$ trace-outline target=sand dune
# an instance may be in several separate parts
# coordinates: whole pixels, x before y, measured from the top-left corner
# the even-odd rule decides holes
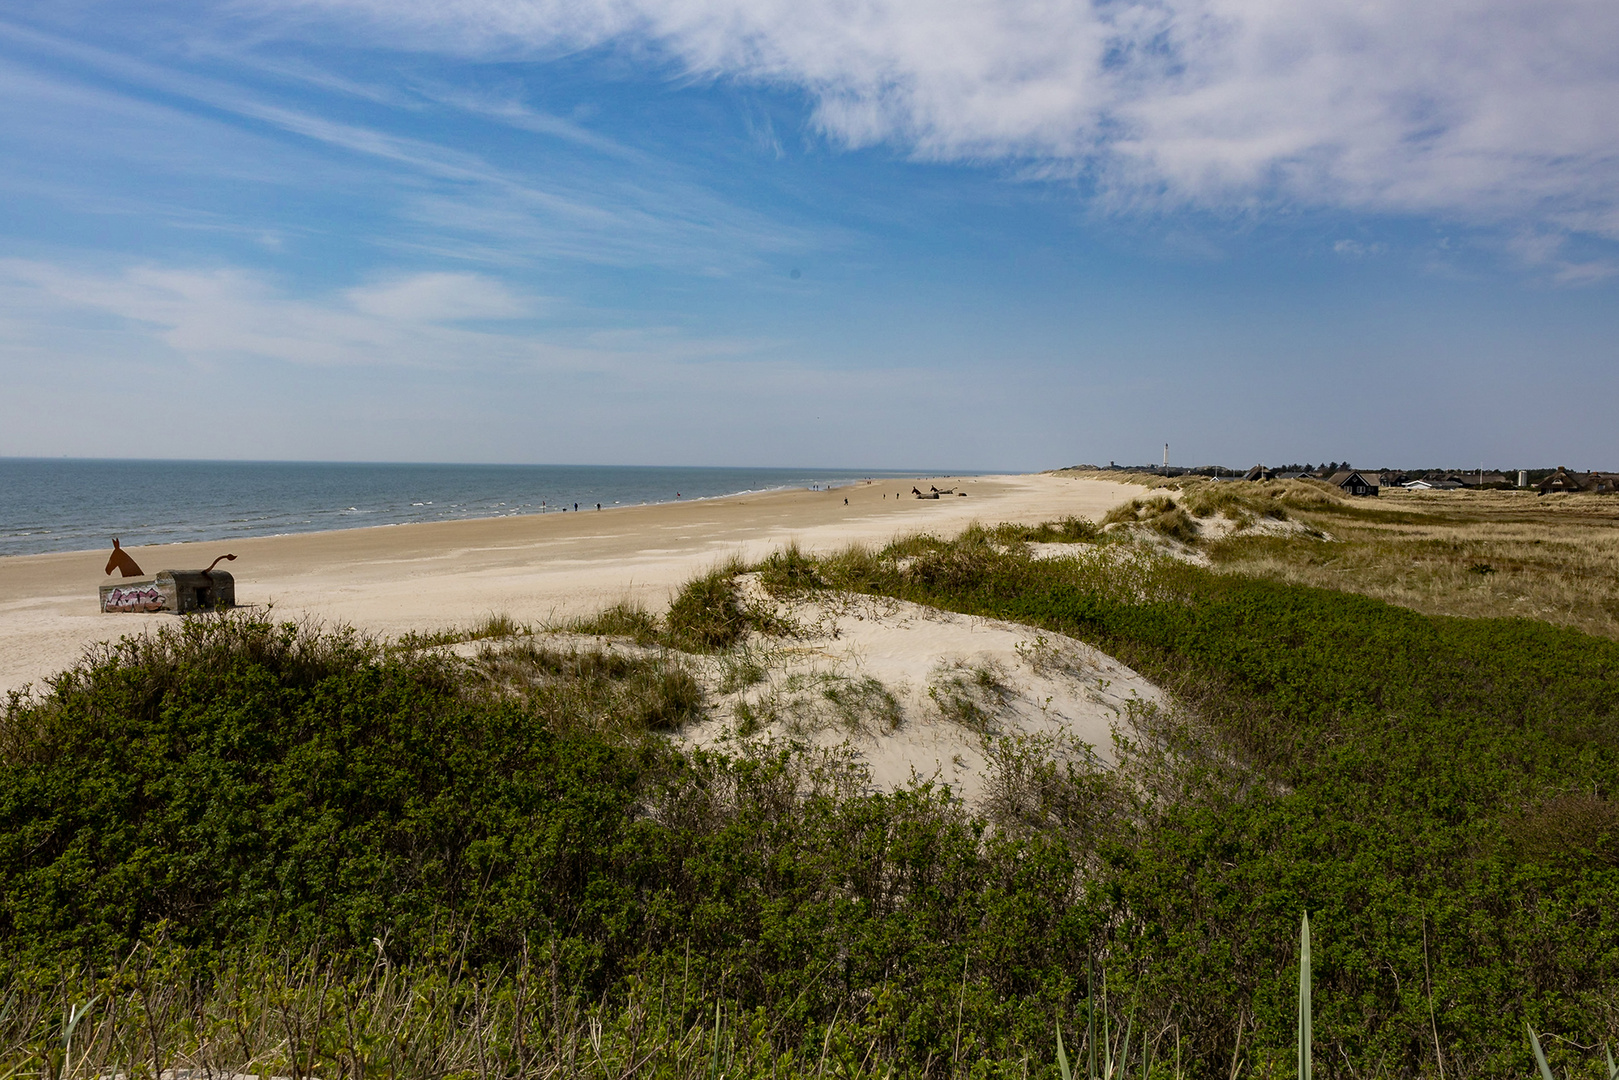
[[[828,594],[802,601],[777,603],[756,588],[750,602],[770,608],[800,633],[783,641],[755,637],[744,657],[752,667],[749,679],[735,678],[736,660],[725,656],[707,663],[711,706],[707,719],[686,729],[680,737],[696,745],[723,746],[737,739],[784,740],[844,750],[868,769],[872,786],[892,791],[916,779],[946,784],[970,803],[982,803],[997,778],[996,756],[1030,743],[1060,760],[1114,764],[1113,732],[1116,725],[1129,732],[1133,708],[1164,702],[1161,690],[1136,672],[1089,645],[1062,635],[993,619],[972,617],[891,599]]]
[[[823,492],[789,491],[643,507],[398,526],[130,549],[146,572],[203,567],[227,549],[240,556],[231,566],[239,604],[273,604],[277,618],[313,617],[390,635],[471,624],[494,612],[535,623],[593,611],[618,600],[632,599],[658,610],[683,580],[731,555],[757,559],[791,540],[814,552],[856,543],[879,544],[906,532],[954,533],[975,520],[1036,522],[1073,514],[1094,518],[1142,489],[1103,481],[1038,474],[1034,475],[877,481]],[[173,615],[100,614],[96,597],[108,553],[100,551],[0,558],[0,692],[39,680],[74,663],[87,645],[166,623]],[[965,491],[968,496],[919,501],[907,494],[916,482]]]

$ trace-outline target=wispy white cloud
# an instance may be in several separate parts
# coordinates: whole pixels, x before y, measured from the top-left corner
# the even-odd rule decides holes
[[[329,115],[315,107],[288,104],[251,87],[197,75],[0,20],[0,38],[36,54],[60,57],[104,77],[100,86],[0,59],[0,87],[16,104],[7,123],[33,128],[33,136],[90,158],[132,160],[151,170],[294,186],[337,182],[372,199],[385,193],[393,220],[410,222],[412,230],[378,229],[371,240],[382,247],[417,250],[477,263],[562,258],[611,265],[654,265],[704,273],[757,269],[768,254],[840,243],[837,229],[794,226],[723,197],[676,167],[516,100],[418,80],[414,100],[564,142],[587,153],[534,168],[496,165],[482,153],[441,141]],[[77,189],[55,189],[82,204],[129,200],[115,192]],[[341,81],[344,92],[376,101],[387,95]],[[105,129],[139,130],[139,137],[109,138]],[[290,140],[300,160],[291,168],[284,148]],[[14,188],[26,179],[7,175],[0,182]],[[266,228],[238,224],[258,237]]]
[[[1619,6],[1608,0],[1462,0],[1416,5],[1385,0],[932,0],[255,0],[250,4],[265,20],[338,17],[393,45],[485,56],[540,55],[606,44],[651,49],[690,73],[799,88],[815,101],[814,123],[831,138],[850,147],[891,142],[925,159],[1009,160],[1087,176],[1116,205],[1245,208],[1281,203],[1400,213],[1431,213],[1488,223],[1522,221],[1619,238]]]
[[[569,310],[566,319],[547,320],[553,301],[527,295],[483,275],[431,273],[300,296],[260,274],[238,268],[142,264],[115,270],[45,261],[0,260],[0,376],[35,406],[0,433],[0,453],[82,453],[418,460],[769,462],[960,461],[971,455],[963,442],[988,437],[982,424],[968,423],[991,401],[1024,417],[1029,406],[1005,384],[968,394],[966,377],[890,363],[833,373],[785,355],[781,342],[696,334],[666,325],[626,326],[621,314]],[[186,403],[186,423],[113,424],[71,406],[91,396],[119,416],[164,416],[177,388],[207,386],[206,400]],[[885,420],[900,395],[931,419],[924,432],[894,430]]]
[[[523,318],[537,313],[535,300],[517,294],[500,282],[477,275],[461,273],[425,273],[348,290],[346,297],[355,312],[407,323],[438,323],[474,320]]]
[[[1386,245],[1380,242],[1368,243],[1347,238],[1336,241],[1333,245],[1333,251],[1340,255],[1350,257],[1363,257],[1383,254],[1387,249]]]
[[[350,288],[334,296],[310,299],[288,295],[260,275],[235,267],[208,269],[139,264],[112,274],[30,260],[0,260],[0,318],[11,326],[13,336],[45,336],[49,329],[88,315],[118,323],[123,334],[148,335],[189,362],[212,367],[243,357],[302,366],[480,367],[568,360],[570,349],[539,344],[530,335],[463,326],[466,321],[526,318],[538,311],[540,301],[515,293],[499,281],[471,274],[425,273]]]
[[[622,312],[596,313],[515,289],[505,281],[482,274],[429,272],[394,276],[310,296],[297,295],[260,273],[234,266],[204,268],[143,263],[111,271],[42,260],[0,259],[0,337],[13,343],[45,343],[83,328],[103,328],[127,352],[154,347],[178,360],[203,368],[223,368],[244,360],[303,368],[392,368],[472,374],[505,371],[534,375],[581,374],[622,379],[637,384],[679,385],[694,364],[752,359],[769,363],[774,342],[687,333],[665,325],[624,326]]]

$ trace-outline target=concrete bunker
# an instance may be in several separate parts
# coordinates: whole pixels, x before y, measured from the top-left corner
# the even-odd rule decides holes
[[[166,612],[180,614],[235,607],[234,578],[229,572],[215,569],[219,562],[236,559],[233,553],[215,559],[206,570],[162,570],[148,580],[127,580],[99,586],[100,610],[105,613]],[[125,555],[129,567],[139,573],[139,568]],[[113,563],[109,562],[108,574],[112,572]],[[120,552],[115,540],[115,554]]]

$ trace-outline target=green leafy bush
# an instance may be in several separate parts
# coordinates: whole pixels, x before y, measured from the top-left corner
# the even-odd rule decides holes
[[[1619,980],[1619,870],[1613,862],[1613,778],[1619,774],[1619,644],[1524,620],[1437,619],[1359,597],[1217,574],[1106,544],[1045,562],[981,529],[953,542],[929,537],[817,561],[820,581],[1081,635],[1169,687],[1180,707],[1135,709],[1116,773],[1060,766],[1026,746],[997,744],[1004,774],[983,817],[929,784],[873,793],[849,763],[784,746],[735,754],[681,753],[647,732],[662,722],[635,702],[691,703],[646,661],[497,651],[488,664],[386,650],[357,636],[237,618],[179,623],[161,638],[115,646],[55,680],[43,698],[8,703],[0,730],[0,936],[14,980],[32,963],[56,972],[117,965],[139,939],[164,935],[189,957],[175,984],[203,978],[210,958],[314,947],[358,961],[383,942],[392,964],[497,972],[539,955],[562,1000],[587,1003],[613,1024],[653,1015],[651,987],[688,986],[764,1022],[761,1045],[816,1049],[794,1059],[826,1072],[1017,1075],[1054,1060],[1053,1014],[1076,1046],[1131,1028],[1178,1041],[1193,1076],[1290,1073],[1296,1052],[1298,911],[1311,912],[1314,1067],[1326,1075],[1436,1073],[1436,1043],[1456,1075],[1524,1075],[1533,1065],[1515,1017],[1528,1018],[1559,1075],[1589,1075],[1592,1041],[1618,1041],[1612,1004]],[[1107,978],[1112,1003],[1087,1036],[1092,968]]]

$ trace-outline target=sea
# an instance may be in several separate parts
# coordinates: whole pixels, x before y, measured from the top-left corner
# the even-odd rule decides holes
[[[190,541],[208,541],[395,524],[591,510],[705,498],[788,489],[829,489],[869,479],[918,476],[917,471],[883,470],[637,466],[417,464],[0,458],[0,556],[106,548],[114,535],[127,547]]]

